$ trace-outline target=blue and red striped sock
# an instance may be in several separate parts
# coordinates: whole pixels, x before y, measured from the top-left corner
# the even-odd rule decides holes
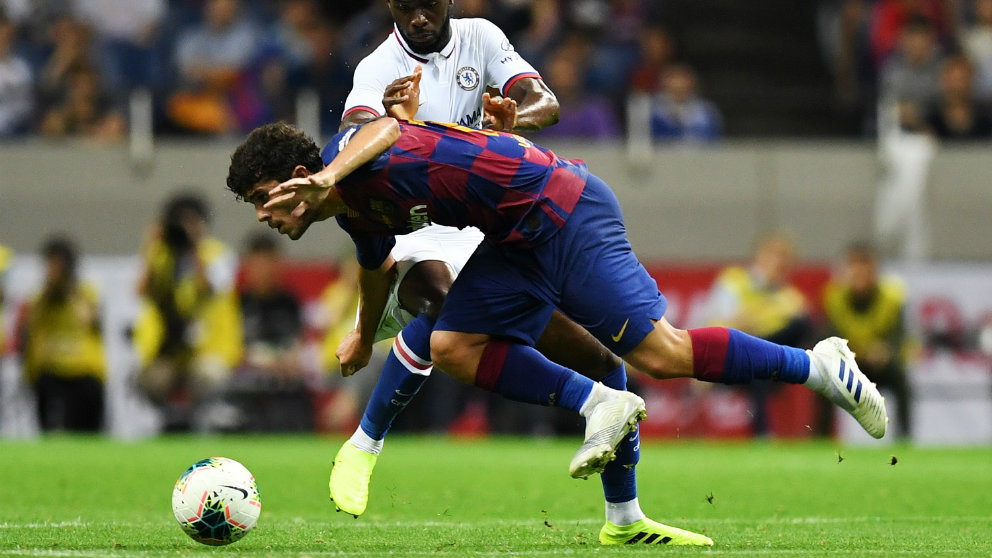
[[[739,330],[721,327],[708,327],[688,330],[692,342],[693,358],[693,377],[705,381],[729,384],[748,383],[754,379],[767,379],[800,385],[806,381],[810,371],[810,358],[804,350],[772,343],[744,333]]]
[[[594,386],[593,381],[549,360],[532,347],[504,340],[491,340],[485,348],[476,375],[475,384],[483,389],[498,393],[511,400],[548,406],[557,406],[578,412]]]
[[[374,440],[381,440],[388,431],[396,417],[401,413],[419,390],[431,372],[433,364],[430,358],[430,337],[435,322],[425,314],[421,314],[407,325],[396,338],[368,402],[359,427]]]

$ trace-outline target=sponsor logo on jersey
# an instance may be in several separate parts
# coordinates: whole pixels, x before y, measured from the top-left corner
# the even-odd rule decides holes
[[[475,89],[479,86],[481,80],[479,72],[474,67],[468,66],[464,66],[459,68],[456,74],[456,82],[464,91],[471,91]]]
[[[427,213],[427,206],[422,204],[411,207],[410,212],[409,226],[411,230],[418,230],[427,226],[430,225],[430,219]]]
[[[479,128],[481,125],[481,118],[482,116],[481,109],[476,109],[473,113],[463,116],[458,122],[459,125],[471,128]]]

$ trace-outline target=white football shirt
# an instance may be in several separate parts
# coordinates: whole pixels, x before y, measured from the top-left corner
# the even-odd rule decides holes
[[[494,24],[485,19],[472,18],[468,19],[451,19],[451,40],[441,51],[425,55],[415,53],[406,43],[395,26],[393,32],[379,47],[360,62],[355,70],[353,87],[346,101],[343,117],[356,110],[366,110],[382,116],[385,112],[382,100],[385,89],[395,79],[412,74],[417,65],[423,66],[419,109],[417,119],[456,123],[473,128],[480,128],[482,121],[482,97],[488,87],[497,88],[504,97],[512,85],[521,78],[531,77],[540,78],[538,72],[516,52],[504,33]]]

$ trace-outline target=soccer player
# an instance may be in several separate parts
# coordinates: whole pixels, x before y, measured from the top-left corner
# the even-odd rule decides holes
[[[395,23],[393,33],[356,68],[353,88],[346,102],[341,130],[375,119],[405,100],[414,80],[421,91],[418,116],[432,120],[458,122],[469,127],[503,130],[537,130],[558,122],[558,102],[537,71],[519,55],[499,28],[485,19],[451,19],[449,1],[398,0],[386,2]],[[428,337],[455,276],[484,236],[476,229],[430,225],[398,238],[391,252],[393,277],[376,286],[373,274],[362,273],[362,299],[358,327],[343,340],[338,351],[343,375],[351,375],[369,363],[374,341],[397,337],[354,435],[337,452],[329,483],[331,497],[339,509],[357,516],[366,510],[371,474],[392,422],[416,394],[432,370]],[[616,389],[626,389],[625,365],[583,329],[556,312],[536,347],[550,359]],[[637,432],[621,441],[616,460],[608,465],[601,476],[605,494],[607,521],[638,533],[649,529],[637,500],[635,466],[639,458]]]
[[[595,335],[609,349],[654,378],[690,377],[729,384],[768,379],[807,385],[851,413],[873,437],[883,437],[887,420],[882,397],[859,369],[844,341],[835,337],[820,342],[811,352],[767,342],[728,328],[675,329],[663,318],[666,302],[653,279],[635,257],[626,238],[622,215],[612,191],[580,161],[568,161],[515,135],[435,123],[402,122],[386,117],[336,135],[321,154],[314,142],[287,125],[269,125],[254,131],[233,155],[227,187],[254,206],[257,219],[295,240],[314,222],[334,217],[356,244],[359,262],[367,269],[377,269],[388,258],[395,236],[422,226],[424,214],[433,222],[459,227],[477,226],[486,236],[451,287],[430,339],[431,356],[445,372],[511,399],[572,409],[587,417],[586,438],[570,464],[570,475],[579,478],[603,469],[639,410],[606,403],[620,401],[615,392],[545,358],[532,347],[555,307]],[[414,117],[419,100],[414,86],[398,115]],[[713,544],[707,537],[679,530],[681,544]],[[609,521],[601,531],[600,540],[617,538]],[[617,418],[596,417],[599,408],[611,408]],[[631,543],[645,538],[624,532]]]

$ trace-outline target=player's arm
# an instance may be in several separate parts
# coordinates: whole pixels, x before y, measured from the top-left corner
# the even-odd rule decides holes
[[[343,338],[336,352],[340,362],[340,368],[342,376],[350,376],[365,367],[371,359],[375,335],[382,315],[386,307],[391,286],[396,273],[395,260],[388,254],[385,260],[377,269],[360,268],[358,277],[360,302],[356,328]]]
[[[339,132],[354,126],[360,126],[378,118],[379,116],[368,110],[360,108],[349,112],[342,121],[339,127]]]
[[[390,117],[383,117],[364,125],[354,133],[344,137],[341,141],[347,143],[327,166],[319,172],[295,177],[278,185],[270,190],[269,198],[264,207],[268,209],[283,205],[293,206],[291,216],[311,223],[327,219],[339,213],[339,208],[330,195],[332,187],[357,169],[370,162],[380,155],[398,141],[401,133],[398,121]]]
[[[539,130],[557,123],[560,118],[560,106],[556,97],[544,81],[539,78],[525,77],[512,84],[507,96],[515,102],[515,119],[509,129],[523,131],[529,131]]]

